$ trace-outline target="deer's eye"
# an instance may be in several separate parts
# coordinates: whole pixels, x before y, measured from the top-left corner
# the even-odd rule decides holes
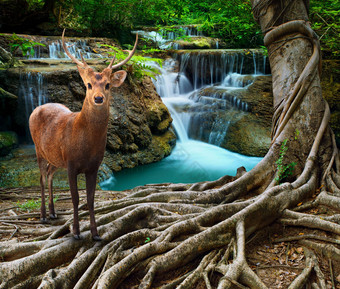
[[[110,86],[110,84],[108,82],[105,86],[105,90],[109,90]]]
[[[88,88],[88,89],[92,89],[92,85],[89,83],[87,84]]]

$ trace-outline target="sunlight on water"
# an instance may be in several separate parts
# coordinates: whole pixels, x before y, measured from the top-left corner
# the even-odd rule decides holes
[[[159,162],[122,171],[114,174],[110,179],[105,181],[100,184],[101,188],[105,190],[121,190],[130,189],[140,185],[169,182],[174,183],[190,183],[204,181],[210,181],[215,180],[225,175],[229,175],[236,176],[237,167],[244,166],[248,172],[263,158],[255,157],[248,157],[199,141],[189,140],[185,142],[178,142],[171,155]]]

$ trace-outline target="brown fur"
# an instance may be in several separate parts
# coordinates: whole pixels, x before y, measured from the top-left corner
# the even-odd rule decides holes
[[[74,217],[73,232],[76,238],[80,238],[78,211],[79,197],[77,187],[77,174],[84,173],[86,177],[87,200],[90,217],[91,232],[94,239],[99,240],[94,214],[94,197],[97,173],[105,152],[109,114],[110,89],[112,86],[117,87],[124,82],[126,75],[126,71],[119,71],[112,74],[112,70],[109,68],[104,69],[101,73],[94,72],[89,66],[78,66],[78,70],[87,89],[85,98],[81,112],[71,112],[65,105],[54,103],[50,103],[37,107],[32,113],[29,120],[30,131],[36,147],[36,151],[37,159],[41,174],[41,193],[42,197],[41,214],[41,220],[46,221],[46,215],[44,189],[47,175],[49,191],[49,212],[51,218],[56,218],[53,202],[52,183],[53,175],[57,168],[66,168],[68,171],[68,175],[74,210]],[[95,97],[99,97],[103,99],[102,103],[95,103]],[[106,86],[110,82],[110,88]]]

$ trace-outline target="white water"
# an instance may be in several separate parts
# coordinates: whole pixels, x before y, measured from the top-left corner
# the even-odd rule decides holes
[[[180,37],[186,36],[190,37],[197,36],[203,36],[203,35],[202,31],[200,31],[195,27],[188,27],[184,26],[182,27],[178,27],[176,32],[176,29],[172,31],[163,30],[155,31],[145,31],[143,30],[133,31],[133,33],[138,33],[140,37],[151,40],[161,49],[170,49],[168,48],[178,49],[178,44],[174,43],[173,41]]]
[[[20,75],[20,85],[18,94],[19,96],[19,104],[22,108],[24,105],[25,117],[25,123],[27,124],[26,129],[26,139],[29,140],[30,138],[30,134],[28,128],[28,123],[29,117],[32,112],[36,107],[41,105],[47,102],[46,91],[46,86],[44,83],[44,78],[42,73],[36,72],[37,73],[28,72]]]
[[[155,83],[156,89],[169,110],[173,119],[173,125],[178,139],[175,147],[170,156],[156,163],[145,165],[115,173],[111,178],[101,183],[102,189],[113,190],[121,190],[130,189],[139,185],[170,182],[175,183],[189,183],[215,180],[225,175],[229,175],[236,176],[237,168],[244,166],[248,172],[262,159],[258,157],[250,157],[231,152],[227,150],[214,145],[197,140],[193,140],[189,137],[193,124],[194,115],[185,109],[188,107],[194,107],[198,105],[196,100],[190,98],[193,94],[198,93],[201,89],[194,89],[184,72],[185,63],[181,63],[182,68],[179,73],[173,73],[175,64],[174,60],[167,60],[160,69],[161,75],[157,76]],[[229,68],[230,73],[221,72],[224,76],[223,81],[218,87],[233,89],[245,88],[244,82],[240,80],[241,77],[239,73],[234,72],[236,66],[239,71],[243,68],[239,63],[232,59],[224,66]],[[221,143],[225,136],[230,122],[225,123],[216,118],[209,136],[209,142],[214,143]],[[231,105],[239,109],[241,113],[247,110],[247,104],[234,97],[231,101]],[[200,121],[198,116],[197,125],[200,126]],[[204,83],[199,86],[204,88]],[[230,107],[225,104],[225,108]],[[222,78],[220,75],[216,78]]]
[[[87,44],[86,40],[79,40],[75,41],[70,41],[66,42],[66,46],[67,46],[70,53],[78,59],[81,59],[81,55],[86,59],[97,58],[101,58],[102,55],[93,52]],[[64,51],[61,40],[57,40],[46,45],[48,46],[49,56],[47,57],[43,57],[41,51],[41,46],[34,47],[34,56],[29,55],[29,59],[38,59],[42,58],[55,59],[69,59],[69,58]]]

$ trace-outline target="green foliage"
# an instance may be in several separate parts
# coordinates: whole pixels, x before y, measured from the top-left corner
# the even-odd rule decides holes
[[[12,53],[18,49],[21,51],[23,56],[29,57],[29,55],[35,56],[34,55],[34,47],[37,46],[45,46],[44,44],[28,39],[20,37],[14,33],[9,37],[10,41],[9,45]]]
[[[223,39],[229,47],[244,48],[258,47],[262,42],[263,37],[259,27],[255,22],[252,15],[250,1],[243,1],[216,1],[207,5],[203,8],[199,18],[203,20],[203,25],[202,29],[208,34]]]
[[[143,243],[147,243],[151,241],[151,238],[150,237],[146,237],[145,242]]]
[[[321,49],[330,52],[333,56],[340,57],[340,37],[339,39],[340,31],[340,0],[324,0],[322,1],[312,0],[310,4],[310,18],[312,23],[312,27],[319,36],[321,44]]]
[[[23,203],[20,203],[19,200],[16,204],[21,211],[30,212],[39,209],[41,205],[41,199],[37,200],[31,199],[33,200],[29,200]]]
[[[38,10],[42,8],[43,8],[45,1],[43,0],[27,0],[29,10],[34,11],[34,10]]]
[[[129,72],[132,73],[133,77],[138,78],[136,79],[141,79],[145,76],[149,76],[153,78],[160,73],[158,69],[148,64],[151,62],[155,62],[162,66],[163,60],[159,58],[155,58],[138,55],[134,55],[129,62]],[[105,44],[98,44],[102,47],[107,47],[112,51],[108,51],[108,55],[109,54],[116,58],[117,61],[121,61],[127,57],[125,53],[119,49],[117,47]],[[156,49],[146,49],[148,50],[143,50],[146,55],[151,52],[160,51]]]
[[[38,210],[41,206],[41,199],[36,200],[32,199],[20,204],[19,200],[16,204],[19,210],[21,211],[30,212],[36,210]],[[59,196],[60,195],[56,195],[53,200],[54,203],[58,200]],[[46,206],[48,206],[48,201],[46,201]]]
[[[287,143],[289,139],[285,139],[282,143],[280,149],[279,158],[276,162],[277,166],[277,175],[275,179],[276,183],[279,184],[288,177],[292,175],[295,167],[297,163],[296,162],[292,162],[286,165],[284,163],[284,158],[288,149]]]
[[[130,30],[138,26],[158,26],[163,29],[176,29],[174,28],[164,28],[165,26],[199,24],[205,34],[222,39],[230,48],[249,48],[263,46],[263,37],[259,26],[254,22],[250,1],[242,0],[223,1],[199,0],[73,0],[54,0],[53,5],[53,20],[61,26],[92,34],[92,36],[103,36],[120,38],[126,37],[123,42],[130,42],[129,35]],[[310,16],[312,27],[320,37],[322,49],[336,57],[340,56],[340,40],[339,36],[340,28],[340,0],[310,0]],[[51,4],[46,0],[27,0],[30,12],[46,9],[46,4]],[[185,36],[178,30],[180,38]]]
[[[262,48],[263,54],[263,55],[268,56],[268,51],[266,46],[260,45],[261,50]]]

